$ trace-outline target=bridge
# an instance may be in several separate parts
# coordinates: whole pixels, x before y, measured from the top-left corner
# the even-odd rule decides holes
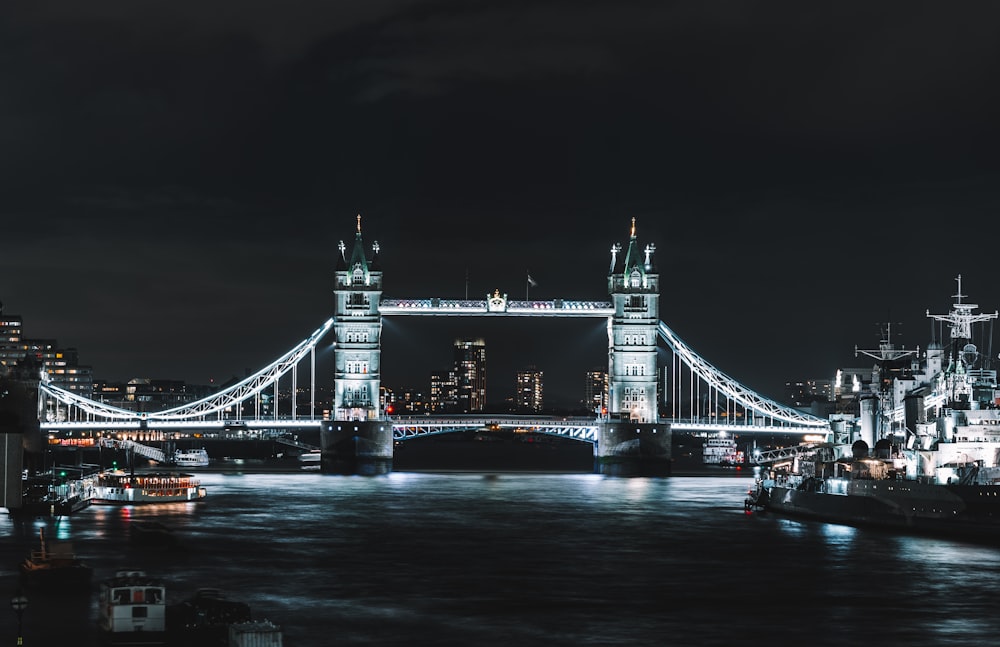
[[[510,300],[498,291],[479,300],[421,299],[383,299],[378,242],[373,243],[370,257],[364,249],[359,215],[352,253],[340,242],[334,293],[334,315],[297,345],[249,377],[208,397],[163,410],[138,412],[79,395],[43,379],[38,387],[40,426],[45,433],[86,431],[131,439],[154,433],[181,435],[224,431],[281,432],[317,428],[323,435],[324,466],[338,472],[381,473],[390,470],[392,442],[471,429],[520,429],[592,443],[609,473],[661,472],[669,456],[669,440],[672,430],[710,433],[831,435],[831,422],[779,403],[742,385],[696,353],[658,317],[659,277],[652,259],[655,246],[639,247],[633,218],[628,246],[612,245],[607,288],[611,301],[551,300]],[[380,400],[382,320],[383,316],[600,318],[607,321],[609,350],[607,409],[589,418],[548,418],[481,414],[401,417],[389,416]],[[316,347],[329,334],[334,334],[335,394],[331,411],[317,412]],[[283,414],[275,405],[268,412],[262,401],[278,402],[279,385],[292,393],[291,408]],[[664,377],[663,400],[670,403],[670,415],[663,415],[658,397],[658,376],[669,367],[670,377]],[[302,414],[299,391],[308,393],[308,414]],[[659,350],[665,350],[670,364],[658,365]],[[300,378],[310,386],[300,390]]]

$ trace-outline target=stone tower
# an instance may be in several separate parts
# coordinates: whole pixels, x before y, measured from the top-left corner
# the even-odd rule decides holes
[[[659,321],[659,276],[651,259],[656,246],[648,244],[641,251],[636,235],[635,219],[633,217],[629,243],[625,254],[621,255],[621,244],[616,244],[611,251],[612,258],[608,276],[608,288],[614,310],[609,329],[609,411],[612,416],[641,423],[655,423],[657,419],[657,328]]]
[[[621,244],[614,245],[611,250],[611,264],[608,275],[608,288],[614,311],[608,322],[609,348],[609,409],[607,417],[599,421],[597,443],[595,447],[595,471],[612,476],[669,476],[671,464],[671,431],[668,424],[659,424],[657,400],[657,345],[659,318],[659,277],[652,260],[655,248],[651,243],[640,249],[633,217],[628,247],[623,256]]]
[[[392,471],[393,443],[391,423],[384,418],[379,401],[381,365],[381,323],[380,302],[382,291],[382,273],[378,266],[378,242],[373,242],[371,258],[366,257],[361,232],[361,218],[359,214],[353,247],[349,258],[342,240],[339,245],[339,254],[335,274],[334,302],[335,366],[334,384],[335,390],[332,420],[324,421],[321,430],[321,470],[328,473],[374,475],[384,474]]]
[[[334,304],[335,366],[335,400],[333,414],[335,420],[365,421],[379,419],[381,415],[379,404],[380,372],[380,348],[381,320],[379,305],[382,292],[382,273],[378,266],[378,242],[373,242],[371,258],[366,258],[361,229],[361,216],[358,214],[355,240],[350,256],[346,256],[346,246],[342,240],[339,244],[339,253],[335,274]]]

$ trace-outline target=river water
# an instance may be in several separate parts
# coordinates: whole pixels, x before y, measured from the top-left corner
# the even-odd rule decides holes
[[[16,591],[18,562],[36,545],[40,524],[49,538],[67,539],[95,569],[95,583],[119,569],[142,569],[167,579],[169,600],[178,601],[203,586],[220,587],[228,597],[248,602],[255,617],[282,625],[285,647],[340,645],[540,646],[623,645],[878,645],[977,646],[995,644],[1000,633],[1000,548],[746,514],[742,504],[752,478],[740,476],[675,476],[667,478],[612,478],[580,473],[529,473],[397,472],[377,478],[300,473],[225,473],[199,472],[209,494],[204,502],[148,507],[91,507],[66,518],[20,521],[0,516],[0,591]],[[22,619],[24,645],[96,645],[96,594],[65,598],[32,595]],[[181,551],[133,547],[128,540],[128,520],[153,518],[170,526],[184,543]],[[9,608],[0,614],[0,641],[15,645],[16,616]]]

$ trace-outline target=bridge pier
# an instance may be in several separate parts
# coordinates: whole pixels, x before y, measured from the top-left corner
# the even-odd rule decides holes
[[[387,421],[345,421],[336,420],[324,422],[320,432],[321,450],[321,472],[334,474],[375,476],[388,474],[392,471],[394,442],[391,423]]]
[[[659,477],[670,476],[672,456],[671,443],[672,433],[669,424],[637,423],[626,420],[599,421],[597,433],[599,439],[594,448],[595,473],[619,477],[644,476]]]

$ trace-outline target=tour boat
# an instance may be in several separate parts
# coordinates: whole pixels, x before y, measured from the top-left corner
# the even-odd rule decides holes
[[[90,585],[93,569],[75,555],[72,543],[65,541],[46,542],[43,528],[39,528],[40,548],[23,561],[20,566],[22,581],[28,589],[41,590],[68,593],[79,590],[88,590]]]
[[[209,465],[210,461],[207,451],[203,448],[199,449],[177,449],[174,454],[172,463],[179,467],[204,467]]]
[[[733,465],[743,463],[743,453],[739,450],[736,442],[733,438],[723,435],[707,437],[703,445],[703,463],[707,465]]]
[[[129,474],[121,470],[100,472],[95,478],[91,498],[91,504],[125,505],[196,501],[206,498],[207,490],[200,485],[200,481],[191,475],[173,472],[148,472],[140,474]]]
[[[165,645],[167,641],[167,617],[166,586],[161,578],[147,575],[145,571],[118,571],[114,576],[101,582],[99,596],[99,628],[105,643],[125,645]]]
[[[948,345],[932,339],[922,357],[909,357],[916,352],[895,348],[887,334],[878,351],[862,351],[876,360],[870,392],[859,394],[859,418],[846,424],[839,442],[804,445],[763,469],[744,503],[747,511],[759,510],[841,524],[892,528],[995,542],[1000,536],[1000,385],[990,355],[982,356],[972,342],[972,323],[997,319],[998,313],[982,314],[973,312],[978,306],[962,301],[960,276],[959,293],[949,315],[927,315],[952,326]]]

